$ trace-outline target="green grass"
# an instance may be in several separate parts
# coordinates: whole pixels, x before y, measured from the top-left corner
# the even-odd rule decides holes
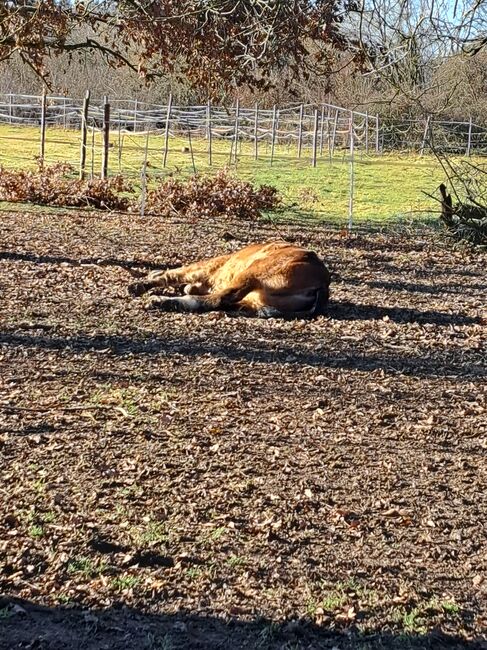
[[[399,608],[393,612],[392,618],[407,634],[420,634],[425,632],[424,621],[420,607],[415,607],[409,611],[402,608]]]
[[[227,528],[223,527],[218,527],[212,531],[210,535],[211,539],[211,540],[216,541],[222,537],[225,533]]]
[[[130,589],[136,586],[140,581],[138,577],[131,575],[122,575],[116,577],[112,579],[111,584],[114,589],[118,591],[123,591],[127,589]]]
[[[197,579],[204,574],[200,567],[189,567],[185,572],[188,577],[192,580],[196,580]]]
[[[246,562],[245,558],[243,557],[232,555],[227,560],[227,565],[230,567],[238,567],[245,566]]]
[[[138,412],[138,405],[137,401],[138,397],[137,390],[126,388],[113,387],[108,384],[103,387],[98,389],[90,396],[89,401],[92,405],[107,406],[112,405],[117,408],[126,416],[135,416]]]
[[[155,543],[163,543],[169,541],[169,536],[163,523],[154,521],[150,521],[145,524],[143,528],[135,528],[131,530],[132,537],[135,543],[140,546],[146,546]]]
[[[106,567],[106,563],[102,561],[98,562],[88,557],[82,556],[70,559],[67,565],[67,570],[68,574],[79,574],[87,578],[92,578],[102,574]]]
[[[44,528],[40,525],[32,525],[29,529],[29,534],[32,538],[37,539],[43,537],[44,533]]]
[[[441,606],[444,611],[449,614],[453,615],[457,615],[460,610],[460,608],[456,602],[449,600],[451,601],[444,601],[440,603]]]
[[[262,142],[258,161],[254,159],[252,142],[239,145],[238,165],[230,164],[230,141],[213,140],[213,167],[208,165],[207,140],[194,138],[192,143],[196,170],[202,173],[214,173],[218,168],[229,166],[240,177],[258,184],[274,184],[281,192],[288,207],[283,216],[346,222],[349,206],[350,170],[348,151],[336,150],[331,163],[326,150],[315,168],[311,167],[311,148],[303,148],[303,156],[298,160],[295,145],[277,145],[272,167],[270,163],[270,147]],[[422,192],[435,193],[439,183],[445,180],[444,173],[434,157],[413,155],[369,155],[357,150],[355,158],[354,189],[354,221],[383,220],[407,216],[419,218],[438,209],[438,203],[425,196]],[[39,155],[39,129],[34,127],[17,127],[3,124],[0,128],[0,164],[10,168],[36,168],[35,157]],[[153,180],[171,174],[185,177],[193,173],[193,166],[190,152],[183,150],[189,146],[186,138],[171,138],[166,169],[163,168],[164,136],[157,134],[149,137],[148,172]],[[112,132],[109,162],[109,174],[121,172],[139,182],[144,156],[145,136],[130,134],[123,136],[120,156],[118,132]],[[47,130],[45,159],[48,164],[61,161],[67,161],[79,167],[80,132],[52,128]],[[101,167],[101,133],[96,133],[93,157],[90,136],[86,172],[98,175]]]

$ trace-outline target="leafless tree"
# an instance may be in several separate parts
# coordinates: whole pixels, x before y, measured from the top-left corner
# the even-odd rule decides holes
[[[432,66],[441,64],[448,57],[460,55],[473,56],[487,48],[487,4],[485,0],[455,0],[454,4],[449,0],[359,0],[358,5],[350,12],[349,27],[357,30],[358,36],[356,46],[366,58],[370,73],[379,74],[391,83],[404,90],[408,87],[422,88],[428,80]]]

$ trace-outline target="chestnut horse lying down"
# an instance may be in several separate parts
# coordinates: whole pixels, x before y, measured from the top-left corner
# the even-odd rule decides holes
[[[253,244],[234,253],[217,257],[175,269],[150,272],[145,280],[130,284],[129,291],[132,295],[139,296],[153,289],[184,285],[184,296],[152,295],[147,302],[147,308],[156,308],[166,311],[189,312],[204,312],[217,310],[236,311],[261,317],[271,317],[305,315],[317,315],[322,313],[328,302],[331,274],[315,253],[284,242],[273,242],[264,244]]]

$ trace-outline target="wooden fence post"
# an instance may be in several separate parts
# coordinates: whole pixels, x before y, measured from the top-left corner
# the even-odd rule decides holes
[[[85,176],[86,154],[87,136],[87,128],[89,105],[90,96],[90,92],[91,91],[87,90],[83,101],[83,105],[81,119],[81,137],[80,160],[80,167],[79,176],[80,180],[83,180]]]
[[[469,122],[468,136],[467,145],[466,155],[468,158],[471,154],[472,133],[472,125],[473,127],[472,117],[470,117]]]
[[[9,124],[12,124],[13,109],[12,104],[13,104],[12,97],[12,93],[9,93]]]
[[[211,109],[211,100],[209,99],[207,103],[207,128],[208,150],[208,158],[209,166],[212,166],[212,132]]]
[[[170,120],[172,104],[172,93],[170,93],[168,100],[166,120],[165,129],[165,140],[163,160],[163,167],[166,167],[168,152],[168,146],[169,132]]]
[[[110,105],[107,96],[104,97],[103,114],[103,145],[102,168],[102,173],[101,175],[102,179],[106,179],[108,176],[108,168],[109,146],[110,117]]]
[[[323,156],[323,148],[324,132],[325,112],[325,108],[323,103],[321,111],[320,136],[320,157]]]
[[[426,120],[425,126],[422,143],[421,146],[420,153],[421,157],[424,153],[428,136],[428,135],[430,128],[430,121],[431,117],[429,114]]]
[[[319,114],[318,109],[315,109],[314,118],[313,141],[312,162],[312,166],[316,168],[317,160],[317,148],[318,134],[319,118]]]
[[[271,153],[270,164],[272,165],[273,164],[274,152],[275,148],[276,126],[276,105],[274,104],[273,108],[272,125],[271,146]]]
[[[379,115],[377,114],[375,120],[376,118],[376,132],[375,143],[376,153],[378,154],[380,150],[379,139],[380,130],[379,127]]]
[[[254,131],[254,159],[257,160],[258,158],[258,127],[259,113],[258,104],[256,101],[255,106]]]
[[[44,167],[45,147],[46,125],[46,118],[47,100],[46,91],[44,87],[43,89],[41,99],[41,115],[40,130],[41,128],[40,137],[40,165],[42,169]]]
[[[133,125],[133,132],[135,133],[137,129],[137,114],[138,102],[137,97],[134,101],[134,106]]]
[[[302,104],[300,107],[299,121],[298,128],[298,158],[301,158],[302,146],[303,121],[304,111],[304,107]]]

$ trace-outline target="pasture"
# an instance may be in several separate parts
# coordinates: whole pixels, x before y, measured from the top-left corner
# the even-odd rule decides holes
[[[311,165],[311,149],[304,147],[302,158],[297,159],[295,144],[280,144],[275,147],[275,158],[270,165],[270,143],[260,143],[259,160],[254,160],[253,144],[249,142],[240,143],[237,164],[230,162],[231,142],[213,139],[213,167],[209,166],[206,139],[192,139],[193,157],[186,138],[171,137],[166,169],[163,165],[164,135],[150,134],[148,141],[147,170],[149,184],[170,174],[186,177],[195,172],[212,173],[226,165],[241,178],[257,184],[269,184],[278,188],[282,194],[287,208],[281,216],[295,220],[346,223],[350,199],[350,171],[348,150],[335,150],[331,158],[325,148],[314,169]],[[368,155],[358,149],[355,155],[353,217],[355,222],[362,223],[369,221],[382,224],[392,219],[415,221],[436,217],[439,209],[438,203],[425,195],[423,191],[435,194],[439,183],[445,181],[445,175],[437,160],[432,155],[402,154]],[[39,130],[34,127],[0,125],[0,164],[8,168],[36,168],[35,158],[39,153]],[[142,134],[112,132],[110,138],[112,145],[109,156],[109,171],[111,175],[121,173],[138,183],[145,156],[146,136]],[[46,164],[66,161],[77,167],[79,163],[80,139],[79,132],[54,128],[49,128],[46,137]],[[95,130],[92,148],[90,135],[87,156],[87,173],[100,174],[102,151],[101,133]]]
[[[18,647],[99,649],[266,648],[271,649],[484,648],[487,610],[485,541],[487,462],[485,321],[486,254],[452,249],[427,232],[406,237],[396,233],[346,236],[317,226],[257,225],[233,221],[192,223],[115,215],[65,213],[47,210],[40,214],[4,212],[0,221],[0,446],[1,450],[0,521],[0,649]],[[146,313],[127,293],[129,270],[180,264],[281,236],[315,249],[340,276],[333,285],[329,313],[314,320],[256,320],[215,313],[196,315]]]

